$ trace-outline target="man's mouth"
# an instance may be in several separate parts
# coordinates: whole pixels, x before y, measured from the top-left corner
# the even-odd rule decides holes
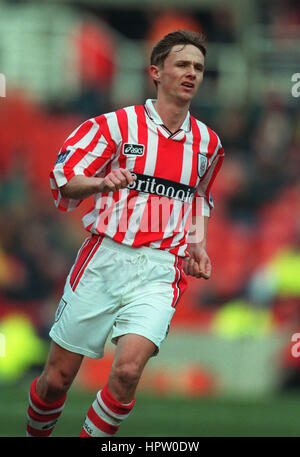
[[[183,82],[182,84],[183,86],[191,89],[194,88],[194,84],[186,82]]]

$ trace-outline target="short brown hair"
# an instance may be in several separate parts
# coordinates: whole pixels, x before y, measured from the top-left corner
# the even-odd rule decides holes
[[[186,45],[190,44],[193,45],[199,49],[205,57],[206,55],[205,36],[200,33],[188,30],[178,30],[168,34],[161,39],[154,47],[152,51],[150,60],[150,64],[158,66],[163,65],[165,60],[169,54],[173,46],[183,44],[181,45]]]

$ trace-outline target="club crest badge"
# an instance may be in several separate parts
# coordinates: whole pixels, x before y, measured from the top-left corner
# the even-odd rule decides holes
[[[206,156],[204,154],[198,153],[198,174],[201,179],[205,173],[207,169],[208,160]]]

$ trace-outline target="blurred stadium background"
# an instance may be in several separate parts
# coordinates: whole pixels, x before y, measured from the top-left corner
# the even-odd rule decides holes
[[[153,43],[171,30],[185,28],[204,31],[209,42],[205,78],[191,111],[219,134],[226,152],[226,161],[213,189],[215,208],[209,228],[208,250],[213,262],[213,278],[209,281],[190,280],[189,290],[178,305],[169,335],[158,358],[151,360],[143,376],[138,393],[136,410],[120,430],[120,436],[300,436],[300,359],[291,335],[300,332],[300,123],[299,101],[292,78],[300,69],[300,5],[296,0],[247,0],[223,2],[219,0],[162,0],[158,1],[118,0],[44,1],[1,1],[0,8],[0,207],[0,436],[24,436],[27,391],[33,377],[39,374],[49,347],[48,334],[67,274],[85,234],[80,221],[86,205],[71,214],[61,214],[55,209],[50,192],[48,174],[63,141],[78,124],[87,118],[125,106],[143,103],[146,98],[155,96],[146,72],[149,53]],[[53,436],[76,436],[96,390],[106,382],[113,355],[113,347],[108,342],[105,358],[99,361],[86,359],[70,393],[68,403]]]

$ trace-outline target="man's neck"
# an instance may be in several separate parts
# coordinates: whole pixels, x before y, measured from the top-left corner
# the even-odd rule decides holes
[[[173,102],[169,102],[162,97],[158,97],[156,102],[154,102],[154,106],[157,112],[162,120],[164,125],[173,133],[179,130],[185,119],[187,115],[189,108],[190,104],[188,103],[184,105],[178,105]]]

